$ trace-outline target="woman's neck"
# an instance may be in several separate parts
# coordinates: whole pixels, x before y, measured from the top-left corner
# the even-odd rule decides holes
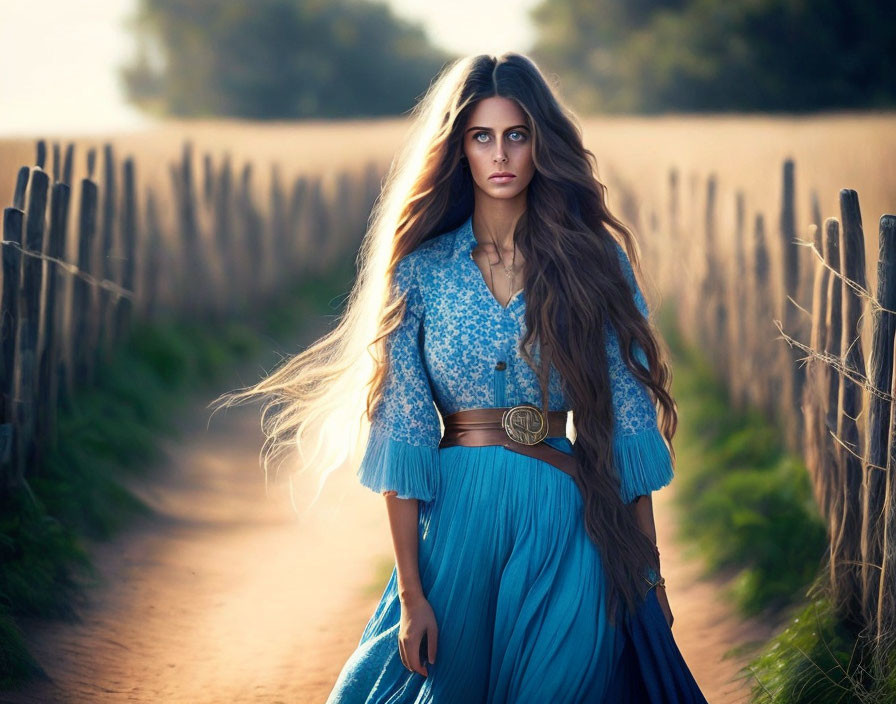
[[[487,204],[477,202],[474,207],[472,222],[474,235],[480,244],[493,242],[501,251],[511,251],[514,247],[514,234],[517,222],[525,211],[525,201],[519,202],[515,199],[508,201],[496,201],[490,198]]]

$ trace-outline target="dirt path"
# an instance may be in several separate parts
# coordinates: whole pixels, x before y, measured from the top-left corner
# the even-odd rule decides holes
[[[378,497],[344,476],[327,488],[318,508],[299,520],[292,511],[285,484],[271,488],[267,499],[257,454],[262,439],[256,406],[217,412],[206,432],[207,412],[198,411],[185,444],[168,448],[169,463],[163,476],[140,492],[161,512],[158,519],[144,521],[114,542],[92,546],[97,566],[106,579],[78,624],[49,624],[34,628],[28,639],[37,658],[55,682],[33,687],[20,696],[0,693],[0,700],[11,702],[276,702],[319,701],[319,694],[335,680],[343,653],[351,649],[361,634],[357,624],[377,600],[365,588],[378,561],[389,555]],[[313,488],[309,477],[297,490],[309,497]]]
[[[272,485],[266,498],[258,454],[262,439],[257,405],[217,412],[206,430],[208,411],[200,404],[191,416],[182,443],[167,443],[168,462],[149,485],[135,487],[160,513],[113,541],[90,546],[105,584],[93,592],[80,624],[29,624],[29,644],[52,680],[18,693],[0,693],[0,701],[8,704],[70,702],[275,703],[323,702],[348,654],[353,650],[384,585],[383,564],[391,564],[391,543],[382,498],[359,485],[346,468],[331,478],[318,505],[301,518],[294,516],[285,484]],[[720,595],[718,584],[695,582],[696,568],[684,564],[674,541],[673,484],[655,495],[657,526],[670,600],[676,619],[672,632],[698,681],[712,704],[746,701],[744,686],[730,683],[740,662],[721,657],[734,644],[767,636],[769,630],[738,623]],[[316,486],[308,474],[297,483],[297,494],[308,501]]]
[[[725,583],[720,579],[699,580],[700,565],[692,558],[686,558],[683,546],[677,542],[676,510],[673,503],[676,482],[673,478],[672,483],[654,494],[654,510],[658,545],[661,555],[661,568],[667,583],[667,593],[674,618],[672,629],[676,642],[697,681],[710,704],[736,704],[749,702],[751,682],[737,671],[751,659],[749,653],[725,655],[734,647],[750,643],[767,641],[779,628],[775,624],[739,619],[723,594]]]

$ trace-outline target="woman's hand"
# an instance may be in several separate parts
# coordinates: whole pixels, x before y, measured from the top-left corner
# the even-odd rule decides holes
[[[666,594],[665,587],[661,586],[656,586],[655,589],[658,602],[664,614],[670,629],[674,619]]]
[[[405,667],[424,676],[428,676],[428,672],[421,660],[421,643],[425,641],[427,645],[426,659],[431,663],[435,663],[438,630],[433,610],[427,599],[421,595],[416,597],[401,600],[401,614],[398,637],[400,656]]]

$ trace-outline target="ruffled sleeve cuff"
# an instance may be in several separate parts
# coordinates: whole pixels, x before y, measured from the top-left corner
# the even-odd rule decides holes
[[[638,495],[646,495],[669,484],[673,477],[673,468],[670,452],[658,427],[655,426],[633,434],[615,434],[613,449],[615,462],[620,479],[620,493],[624,503],[631,503]]]
[[[415,445],[391,438],[388,433],[372,426],[364,455],[357,471],[357,475],[362,485],[378,493],[393,492],[399,498],[413,498],[426,502],[430,501],[437,495],[439,472],[439,450],[437,446]]]

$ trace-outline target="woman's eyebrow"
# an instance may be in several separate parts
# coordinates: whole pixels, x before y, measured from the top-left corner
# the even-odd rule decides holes
[[[476,126],[472,126],[467,129],[466,132],[475,130],[491,132],[494,130],[488,127]],[[523,124],[519,124],[507,128],[505,131],[522,128],[529,129],[527,125]]]

